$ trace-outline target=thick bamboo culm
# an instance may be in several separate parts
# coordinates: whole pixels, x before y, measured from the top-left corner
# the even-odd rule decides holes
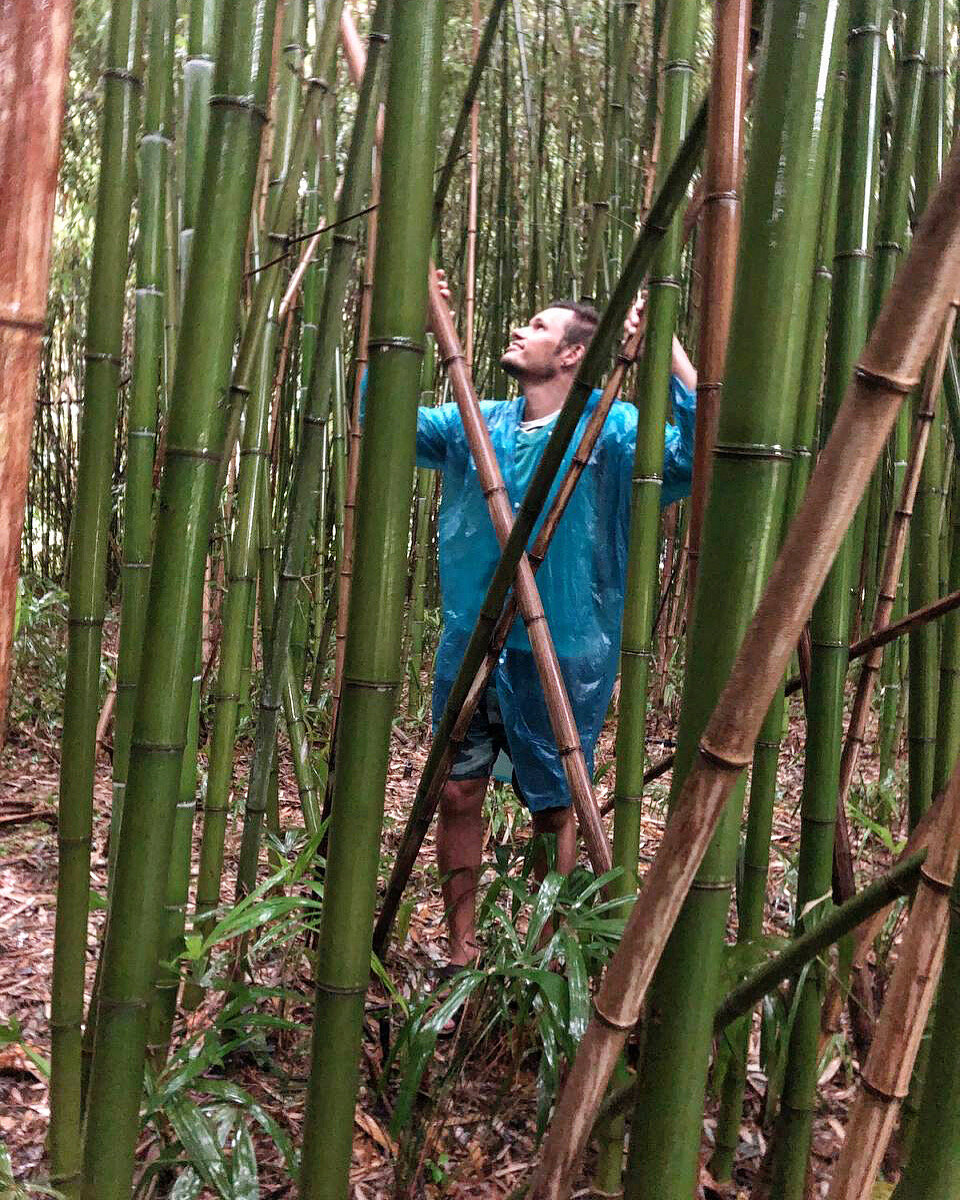
[[[699,332],[696,423],[687,553],[687,593],[689,613],[692,617],[704,511],[706,507],[733,299],[741,210],[740,188],[743,169],[743,119],[746,105],[747,73],[752,5],[750,0],[726,0],[716,6],[714,48],[711,72],[711,109],[709,117],[705,168],[702,182],[703,200],[700,235],[706,247],[703,279],[704,313]]]
[[[888,625],[896,599],[909,528],[931,427],[935,418],[935,405],[940,389],[946,355],[956,317],[957,297],[951,303],[934,359],[925,379],[922,401],[917,412],[913,437],[899,503],[891,516],[870,639],[882,633]],[[838,822],[842,827],[835,854],[836,877],[840,899],[849,899],[855,889],[849,839],[843,814],[863,745],[873,692],[882,663],[884,643],[875,640],[861,670],[853,702],[840,764],[838,795]],[[909,617],[900,625],[906,625],[905,632],[911,632],[918,625],[908,624]]]
[[[737,780],[750,761],[753,742],[835,554],[867,486],[905,395],[917,384],[960,277],[960,147],[949,160],[943,180],[923,216],[910,253],[879,316],[799,510],[791,526],[722,693],[700,743],[698,758],[687,778],[621,942],[595,998],[596,1015],[587,1030],[557,1106],[530,1192],[536,1200],[567,1196],[611,1072],[627,1036],[635,1026],[649,981],[694,875]]]
[[[869,329],[871,252],[879,160],[880,109],[879,88],[883,17],[882,0],[851,0],[847,38],[845,101],[839,159],[838,203],[833,260],[831,308],[825,359],[820,442],[825,442]],[[820,919],[817,905],[830,890],[837,809],[837,779],[843,728],[843,705],[851,622],[851,590],[862,543],[856,520],[839,550],[811,614],[809,686],[797,882],[797,935]],[[771,1190],[786,1200],[805,1200],[818,1075],[821,1000],[825,989],[825,975],[815,966],[797,982],[787,1056],[787,1067],[773,1144]]]
[[[943,806],[930,833],[928,855],[920,873],[920,881],[878,1022],[871,1050],[861,1072],[861,1086],[847,1126],[845,1139],[831,1182],[828,1200],[860,1200],[869,1193],[903,1099],[908,1093],[913,1066],[939,980],[949,916],[949,900],[960,854],[960,763],[958,759],[946,789]]]
[[[300,1200],[340,1200],[348,1193],[364,1005],[370,970],[370,945],[391,729],[399,685],[410,505],[413,489],[416,431],[430,239],[430,213],[441,62],[442,0],[426,0],[418,5],[396,3],[390,25],[391,53],[382,159],[381,234],[392,253],[380,256],[375,269],[370,340],[371,358],[365,432],[357,495],[356,576],[351,598],[322,921],[316,964],[316,1006],[299,1188]]]
[[[0,280],[4,296],[0,312],[0,410],[3,414],[4,434],[0,442],[0,749],[5,741],[22,528],[28,479],[36,377],[44,328],[52,226],[72,6],[64,0],[46,0],[40,3],[11,8],[4,17],[11,24],[3,39],[0,66],[7,81],[0,102]]]
[[[527,544],[596,379],[604,369],[609,346],[625,317],[654,253],[684,195],[702,147],[706,122],[706,104],[698,113],[651,209],[591,344],[519,510],[512,531],[492,579],[444,711],[439,722],[392,871],[377,927],[376,944],[382,951],[406,881],[433,816],[439,795],[435,777],[449,769],[449,741],[469,696],[475,695],[476,682],[497,631],[518,560]]]
[[[766,9],[764,63],[758,81],[749,167],[744,179],[743,243],[763,250],[740,258],[723,383],[729,397],[720,412],[694,614],[688,635],[683,697],[670,802],[672,812],[754,607],[759,601],[781,539],[795,423],[807,312],[813,283],[830,124],[825,115],[842,24],[839,4],[791,0]],[[643,1082],[631,1125],[625,1188],[626,1200],[657,1194],[660,1200],[687,1200],[697,1180],[699,1142],[712,1039],[712,1014],[720,986],[724,934],[737,863],[744,786],[739,781],[696,874],[651,984],[648,1021],[637,1071]],[[782,171],[801,181],[791,190],[782,189]],[[770,335],[758,341],[755,330],[762,322]],[[739,518],[731,525],[727,514],[735,509]]]
[[[97,719],[109,525],[121,363],[125,284],[141,82],[142,14],[137,0],[115,0],[111,7],[99,156],[105,165],[99,180],[90,273],[90,295],[96,297],[87,316],[82,414],[69,569],[69,609],[58,815],[58,881],[51,997],[50,1155],[52,1184],[71,1199],[78,1194],[80,1162],[81,1066],[81,1024],[83,1017]]]

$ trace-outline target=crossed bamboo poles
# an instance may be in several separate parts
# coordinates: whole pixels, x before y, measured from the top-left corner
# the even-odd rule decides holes
[[[374,933],[373,949],[382,956],[403,890],[434,813],[454,752],[448,744],[457,728],[462,739],[470,720],[463,712],[470,700],[475,704],[484,691],[478,680],[491,655],[490,648],[504,615],[503,609],[527,543],[593,389],[591,381],[601,372],[614,329],[618,329],[684,194],[703,147],[708,104],[705,100],[690,124],[687,135],[655,199],[564,404],[553,433],[502,548],[501,558],[492,578],[438,728],[400,845]],[[589,457],[583,439],[570,466],[579,475]],[[618,389],[625,360],[608,382],[608,408]],[[603,423],[595,410],[587,427],[595,440]],[[568,499],[576,479],[564,483],[558,494]],[[529,559],[545,552],[545,545],[532,547]],[[552,521],[548,516],[543,529],[554,529],[561,512]],[[447,351],[437,337],[444,358],[448,357]]]
[[[627,366],[634,361],[642,336],[639,330],[624,344],[611,375],[587,422],[574,455],[534,543],[519,563],[515,592],[501,614],[482,665],[477,672],[433,773],[424,772],[422,807],[418,804],[403,834],[374,933],[373,948],[382,956],[409,875],[439,802],[453,762],[492,675],[518,611],[526,625],[546,697],[549,715],[591,864],[599,876],[612,868],[610,849],[585,764],[576,727],[534,579],[567,504],[588,461],[619,388]],[[514,520],[498,464],[453,324],[438,286],[435,269],[431,268],[428,296],[430,319],[458,407],[501,547]]]

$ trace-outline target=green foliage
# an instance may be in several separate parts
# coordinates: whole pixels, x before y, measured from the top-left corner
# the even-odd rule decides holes
[[[449,1066],[462,1071],[470,1055],[495,1038],[510,1046],[511,1063],[503,1078],[505,1088],[526,1060],[535,1064],[537,1076],[537,1132],[543,1132],[558,1089],[564,1063],[573,1057],[591,1015],[591,981],[597,978],[618,944],[624,919],[609,915],[619,902],[602,900],[601,891],[619,871],[598,878],[579,868],[566,880],[552,870],[531,896],[532,845],[518,855],[498,846],[494,873],[478,905],[477,929],[484,949],[479,966],[459,974],[441,1003],[429,995],[412,1006],[388,1061],[383,1080],[395,1078],[399,1087],[394,1099],[391,1130],[395,1136],[412,1126],[418,1096],[426,1070],[436,1059],[438,1037],[446,1024],[470,1001],[469,1028],[465,1033],[466,1052]],[[443,1088],[443,1080],[431,1084],[432,1095]],[[550,937],[543,938],[548,925],[553,925]]]
[[[11,701],[11,727],[26,725],[48,731],[60,720],[66,669],[66,643],[67,593],[57,585],[31,576],[22,576],[18,585],[14,647],[14,668]]]

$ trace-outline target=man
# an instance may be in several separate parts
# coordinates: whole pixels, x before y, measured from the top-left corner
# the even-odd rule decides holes
[[[568,874],[576,860],[576,827],[567,786],[526,632],[518,617],[441,796],[437,836],[437,856],[450,932],[449,971],[471,963],[476,956],[475,895],[481,861],[483,830],[482,805],[495,759],[504,749],[514,764],[514,786],[532,816],[534,833],[556,835],[555,869]],[[617,676],[625,585],[632,471],[638,410],[631,404],[616,400],[536,578],[591,774],[595,746]],[[444,626],[437,653],[433,697],[434,724],[439,720],[500,553],[456,404],[418,410],[417,465],[441,470],[444,476],[438,539]],[[521,395],[514,401],[483,401],[481,405],[511,503],[517,511],[599,319],[592,306],[557,301],[512,333],[500,366],[519,383]],[[675,424],[667,426],[661,504],[667,505],[690,492],[696,373],[675,337],[671,397]],[[557,476],[555,490],[566,471],[599,393],[592,393]],[[627,319],[627,333],[636,329],[642,315],[637,305]]]

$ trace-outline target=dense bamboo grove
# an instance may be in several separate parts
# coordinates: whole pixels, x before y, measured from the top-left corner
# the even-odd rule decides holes
[[[0,52],[12,93],[0,106],[4,247],[0,252],[0,710],[6,769],[28,791],[43,728],[58,761],[55,922],[41,1055],[12,1020],[8,1036],[49,1079],[45,1158],[26,1169],[0,1155],[0,1189],[48,1185],[70,1200],[467,1195],[562,1197],[942,1200],[960,1193],[960,923],[960,479],[956,312],[960,301],[959,13],[943,0],[651,0],[368,0],[88,0],[76,5],[69,61],[66,6],[47,0],[31,16],[0,3]],[[482,1132],[468,1154],[450,1131],[459,1123]]]

